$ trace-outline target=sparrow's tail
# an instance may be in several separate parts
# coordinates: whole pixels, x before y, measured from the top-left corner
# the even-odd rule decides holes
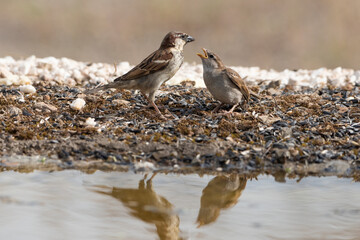
[[[118,85],[120,85],[119,82],[111,82],[111,83],[90,89],[85,91],[84,94],[91,94],[95,93],[99,91],[105,90],[111,88],[118,88],[120,87],[121,89],[121,86]]]
[[[104,90],[108,88],[108,85],[104,85],[102,86],[93,88],[93,89],[86,90],[84,93],[85,94],[92,94],[102,90]]]

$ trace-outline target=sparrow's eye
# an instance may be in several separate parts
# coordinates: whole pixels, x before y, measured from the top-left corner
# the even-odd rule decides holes
[[[213,60],[214,56],[215,55],[210,54],[209,53],[209,58],[212,58]]]

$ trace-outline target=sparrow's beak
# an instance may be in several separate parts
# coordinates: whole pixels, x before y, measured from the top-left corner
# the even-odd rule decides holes
[[[195,41],[195,39],[193,37],[189,36],[187,36],[186,40],[187,44],[189,42]]]
[[[208,56],[207,52],[205,48],[202,48],[202,49],[204,53],[204,55],[203,55],[199,53],[197,53],[198,56],[203,59],[207,59],[208,57]]]

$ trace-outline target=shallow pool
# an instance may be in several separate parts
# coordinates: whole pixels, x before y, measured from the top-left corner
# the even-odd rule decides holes
[[[0,239],[100,239],[104,240],[111,239],[360,239],[360,183],[334,177],[326,177],[320,178],[308,177],[299,181],[286,179],[286,183],[276,182],[272,176],[261,176],[252,180],[236,175],[210,176],[163,174],[151,175],[116,172],[96,172],[92,174],[86,174],[78,171],[44,172],[37,171],[32,173],[0,172]]]

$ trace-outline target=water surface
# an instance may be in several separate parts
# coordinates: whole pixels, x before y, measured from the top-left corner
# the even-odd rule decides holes
[[[276,182],[272,176],[263,176],[250,180],[236,175],[210,176],[163,174],[151,175],[115,172],[107,173],[99,171],[93,174],[86,174],[78,171],[46,172],[36,172],[31,173],[0,172],[0,239],[164,239],[338,239],[360,239],[360,184],[347,179],[332,177],[317,178],[313,177],[304,178],[299,182],[287,179],[285,183]]]

